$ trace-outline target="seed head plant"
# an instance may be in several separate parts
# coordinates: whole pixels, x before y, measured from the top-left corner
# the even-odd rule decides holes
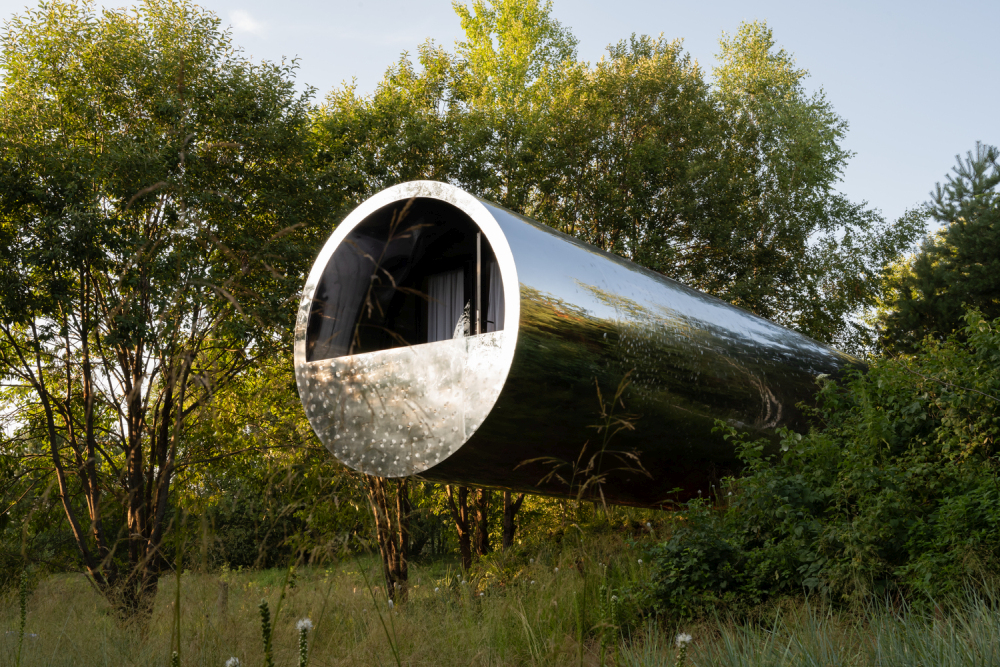
[[[261,620],[261,627],[264,651],[264,661],[265,667],[274,667],[272,651],[272,627],[269,607],[266,599],[262,599],[259,605]]]
[[[679,633],[676,638],[675,642],[678,649],[676,667],[683,667],[686,661],[688,646],[692,639],[692,635],[685,633]]]
[[[313,629],[313,624],[310,618],[303,618],[297,622],[296,627],[298,632],[299,646],[299,667],[307,667],[308,661],[308,632]]]

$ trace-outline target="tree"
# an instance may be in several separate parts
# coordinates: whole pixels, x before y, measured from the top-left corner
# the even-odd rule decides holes
[[[520,509],[525,497],[525,493],[519,493],[515,499],[511,491],[503,491],[502,537],[502,548],[505,551],[513,545],[514,538],[516,530],[515,517]]]
[[[470,490],[466,487],[460,486],[455,490],[452,485],[446,485],[445,490],[447,495],[448,505],[455,523],[463,571],[468,572],[472,565],[472,535],[474,528],[474,519],[470,512],[468,500]]]
[[[715,94],[725,121],[722,157],[738,180],[739,204],[730,221],[736,259],[711,258],[711,266],[702,270],[704,289],[756,313],[824,341],[839,343],[849,348],[869,347],[875,333],[852,322],[852,315],[875,305],[884,295],[881,271],[923,231],[924,216],[919,210],[910,211],[892,225],[864,204],[855,204],[834,189],[851,154],[841,146],[848,123],[837,115],[821,90],[809,96],[802,85],[809,72],[795,67],[794,58],[782,49],[776,49],[772,32],[765,23],[744,23],[735,35],[722,35],[718,66],[714,70]]]
[[[717,158],[718,114],[699,66],[683,51],[681,41],[636,36],[608,48],[608,55],[593,67],[581,65],[547,81],[549,102],[543,124],[552,129],[542,157],[537,196],[529,213],[553,227],[681,281],[697,284],[693,255],[712,247],[711,253],[727,257],[728,236],[714,233],[711,226],[729,230],[735,211],[730,184],[734,177]]]
[[[326,180],[339,186],[345,204],[354,205],[392,185],[412,180],[424,179],[448,181],[451,177],[452,152],[447,149],[450,135],[447,112],[449,83],[452,72],[452,57],[429,41],[419,47],[420,73],[406,54],[389,69],[372,96],[359,97],[353,85],[331,91],[315,113],[314,132],[320,148],[318,166]],[[341,210],[341,217],[350,211]]]
[[[124,617],[149,612],[165,560],[163,545],[172,520],[171,492],[174,475],[192,453],[205,454],[186,439],[185,423],[205,414],[218,390],[289,343],[292,302],[315,242],[310,226],[324,208],[324,193],[311,182],[308,96],[294,93],[293,65],[253,64],[235,50],[216,16],[180,0],[94,14],[90,5],[55,1],[10,20],[2,36],[3,89],[0,93],[0,235],[0,373],[14,385],[4,395],[18,416],[20,438],[43,450],[50,463],[62,508],[87,576]]]
[[[882,314],[883,344],[890,350],[911,351],[926,336],[933,335],[941,339],[962,328],[965,309],[972,306],[989,318],[1000,317],[1000,163],[1000,149],[977,142],[975,151],[969,151],[964,160],[956,155],[956,165],[944,186],[938,183],[927,206],[929,214],[945,228],[926,240],[912,260],[903,264],[887,281],[892,293]]]
[[[528,0],[476,0],[470,7],[455,1],[453,6],[460,19],[466,39],[457,43],[452,68],[449,112],[452,150],[454,156],[452,178],[479,195],[521,212],[530,209],[536,184],[548,166],[539,160],[546,137],[546,109],[551,100],[549,88],[553,79],[561,79],[568,65],[574,67],[577,39],[551,15],[552,1]]]

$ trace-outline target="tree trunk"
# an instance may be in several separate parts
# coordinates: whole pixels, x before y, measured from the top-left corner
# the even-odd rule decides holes
[[[476,513],[475,550],[477,556],[481,557],[490,552],[489,531],[489,507],[492,496],[492,492],[484,489],[477,489],[475,507]]]
[[[375,521],[376,539],[382,561],[387,597],[397,602],[406,601],[408,572],[407,554],[409,539],[408,522],[410,510],[407,479],[403,479],[393,482],[385,478],[366,475],[370,501]]]
[[[505,552],[513,543],[516,527],[514,519],[523,502],[525,494],[520,492],[516,500],[512,500],[512,493],[509,491],[504,491],[503,496],[503,542],[502,547]]]
[[[469,489],[465,487],[458,487],[457,494],[457,502],[451,485],[447,485],[446,490],[450,507],[456,526],[462,562],[463,571],[467,572],[471,569],[472,561],[471,535],[469,521],[468,497]]]

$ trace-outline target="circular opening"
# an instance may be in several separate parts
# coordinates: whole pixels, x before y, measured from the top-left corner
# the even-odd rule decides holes
[[[519,311],[512,254],[496,221],[477,200],[455,188],[426,181],[391,188],[359,207],[336,230],[316,261],[303,295],[296,331],[295,363],[300,395],[311,424],[323,443],[345,464],[369,474],[392,477],[417,474],[448,458],[472,436],[492,409],[507,377],[513,355]]]

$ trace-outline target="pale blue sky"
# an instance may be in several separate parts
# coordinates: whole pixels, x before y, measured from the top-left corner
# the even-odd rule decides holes
[[[837,112],[851,123],[845,146],[855,152],[840,188],[854,201],[865,200],[891,218],[928,199],[928,193],[953,165],[955,155],[971,149],[977,140],[1000,145],[1000,51],[997,47],[997,32],[1000,27],[1000,2],[884,2],[877,0],[816,3],[760,0],[699,2],[554,0],[554,15],[580,39],[579,57],[592,62],[600,58],[607,44],[626,38],[634,32],[684,39],[685,47],[707,71],[712,67],[720,33],[735,31],[742,20],[767,20],[779,45],[795,55],[798,65],[810,71],[809,88],[823,88]],[[429,37],[450,47],[462,34],[449,0],[374,0],[319,3],[302,1],[208,0],[202,4],[233,27],[235,39],[253,58],[279,60],[283,56],[300,58],[299,82],[317,87],[321,98],[332,88],[355,77],[360,91],[371,91],[388,65]],[[0,13],[8,17],[26,3],[0,0]]]

